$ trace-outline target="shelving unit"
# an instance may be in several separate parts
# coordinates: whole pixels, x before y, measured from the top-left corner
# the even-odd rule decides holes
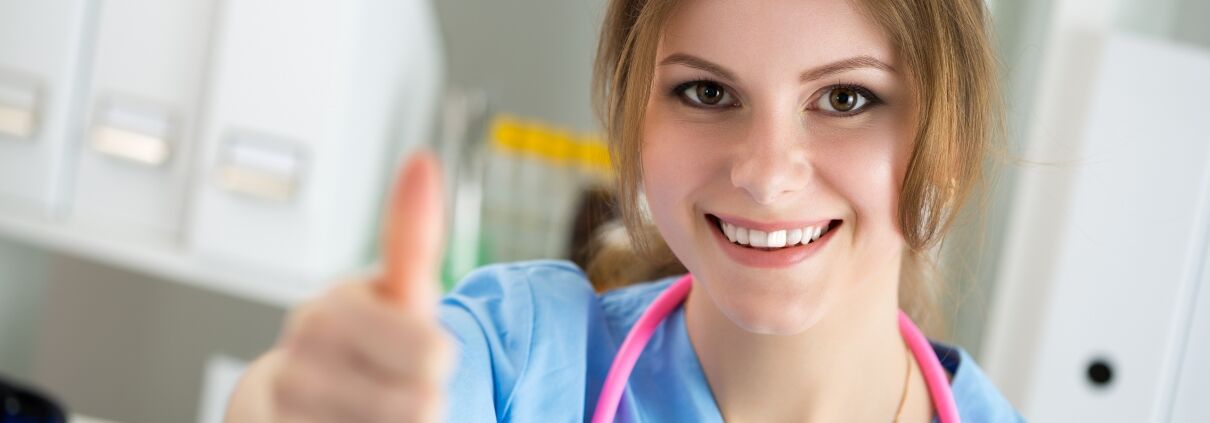
[[[363,261],[386,184],[400,154],[430,142],[444,77],[444,55],[431,2],[320,1],[310,2],[168,0],[150,5],[134,0],[49,0],[3,4],[0,11],[0,237],[168,280],[276,306],[289,306],[316,294]]]
[[[95,228],[82,227],[48,220],[28,212],[0,209],[0,236],[43,249],[104,263],[119,268],[135,271],[206,290],[211,290],[236,297],[282,307],[288,307],[321,292],[334,279],[335,275],[295,275],[255,268],[245,265],[202,259],[184,250],[178,245],[149,243],[145,240],[119,238]]]

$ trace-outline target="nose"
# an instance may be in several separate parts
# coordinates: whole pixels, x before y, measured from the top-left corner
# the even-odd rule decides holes
[[[800,118],[797,114],[788,116],[780,114],[766,114],[753,117],[752,123],[732,164],[731,173],[732,184],[744,190],[757,203],[763,205],[773,204],[784,196],[803,190],[811,178],[812,169],[806,153],[804,131]]]

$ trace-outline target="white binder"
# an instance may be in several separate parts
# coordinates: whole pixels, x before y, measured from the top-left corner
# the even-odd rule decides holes
[[[107,228],[113,236],[151,239],[167,243],[176,242],[188,192],[199,109],[205,93],[204,79],[213,15],[217,2],[212,0],[160,0],[153,2],[134,0],[106,0],[100,4],[92,65],[88,70],[88,92],[83,102],[89,113],[82,123],[86,128],[80,140],[70,216],[84,228]]]
[[[59,210],[63,200],[63,183],[67,178],[65,164],[68,144],[78,133],[77,79],[80,66],[87,51],[87,38],[91,22],[91,2],[84,0],[41,0],[33,1],[7,2],[0,16],[0,207],[33,215],[40,215]]]
[[[264,0],[243,0],[224,3],[218,14],[209,81],[209,98],[202,114],[201,155],[187,243],[200,259],[221,263],[247,263],[260,267],[309,275],[323,275],[346,270],[367,258],[377,238],[376,225],[385,180],[390,180],[398,146],[425,144],[441,87],[441,62],[434,17],[428,2],[381,0],[283,2]]]

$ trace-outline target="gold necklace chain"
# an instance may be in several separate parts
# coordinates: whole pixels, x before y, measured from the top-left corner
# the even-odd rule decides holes
[[[895,423],[899,423],[903,409],[905,405],[911,378],[912,360],[910,349],[905,344],[905,361],[907,368],[901,396],[893,421]]]

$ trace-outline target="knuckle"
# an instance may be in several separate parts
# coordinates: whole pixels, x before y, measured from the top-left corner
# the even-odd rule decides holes
[[[364,303],[367,299],[372,298],[372,292],[374,285],[371,280],[354,280],[340,283],[334,287],[328,296],[334,305],[341,307],[355,306]]]
[[[301,306],[292,313],[288,319],[287,326],[296,328],[305,331],[325,331],[332,330],[339,326],[342,318],[351,307],[355,309],[359,302],[355,300],[360,293],[354,292],[364,290],[368,284],[350,282],[346,282],[332,288],[328,293]]]
[[[334,312],[329,303],[319,303],[299,316],[298,322],[300,336],[311,338],[329,339],[340,325],[340,314]]]
[[[313,332],[323,324],[323,320],[326,319],[323,315],[323,304],[321,299],[304,304],[290,314],[286,322],[287,332],[293,337],[305,336]]]

